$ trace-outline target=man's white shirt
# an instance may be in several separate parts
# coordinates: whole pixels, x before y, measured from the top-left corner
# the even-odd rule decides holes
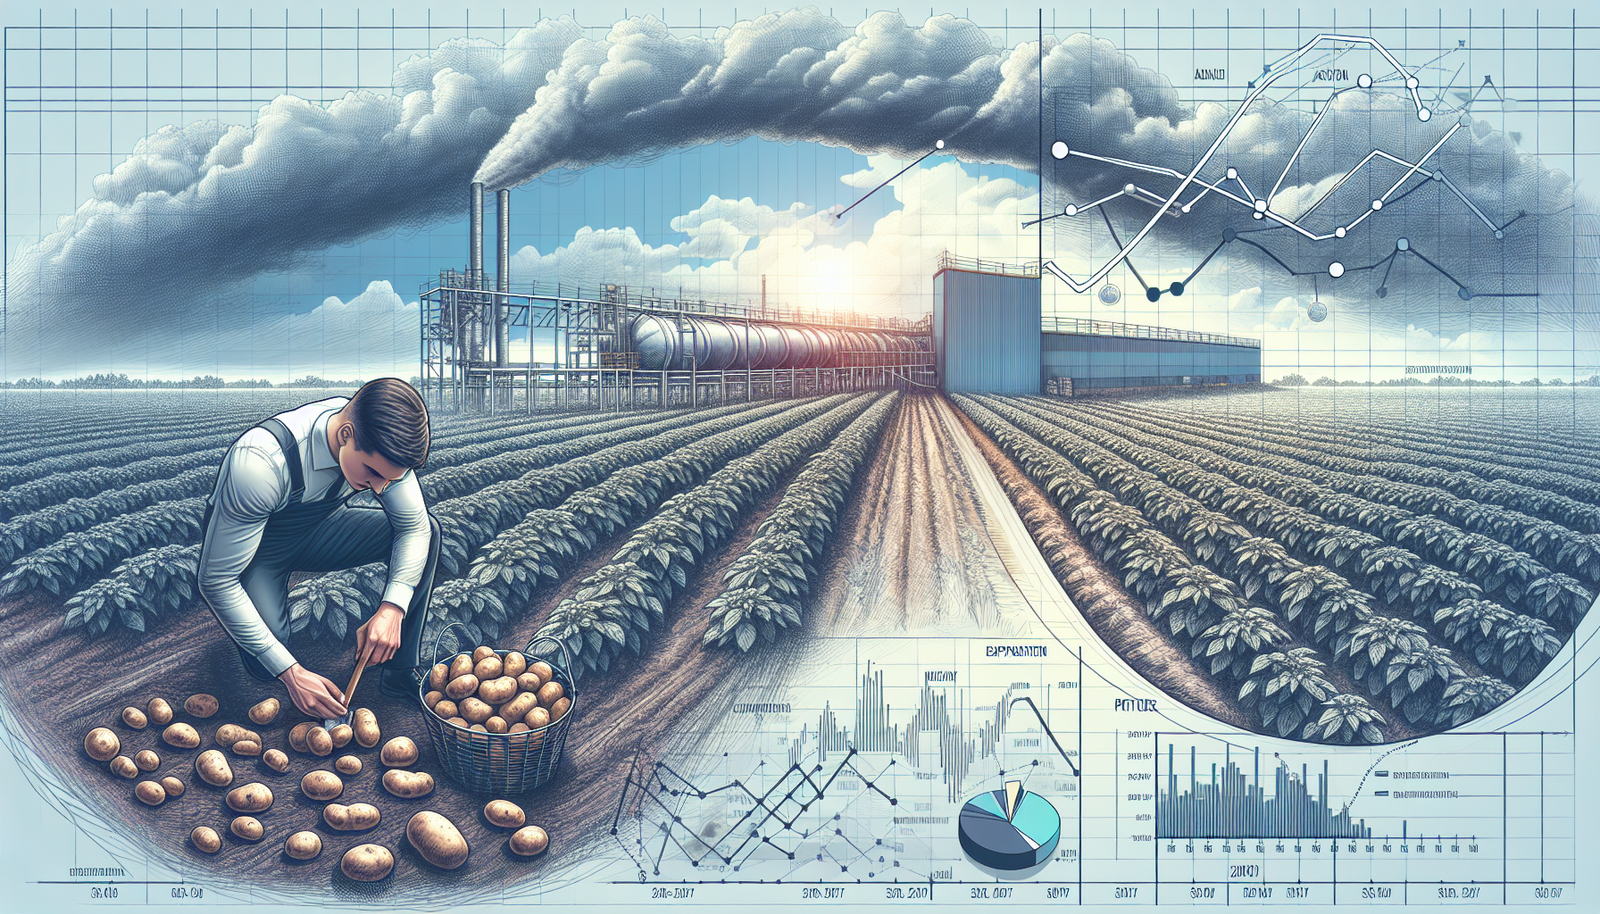
[[[288,460],[272,432],[258,426],[243,434],[224,458],[213,495],[213,516],[203,543],[198,587],[231,637],[275,676],[294,665],[296,659],[269,629],[239,581],[256,552],[271,514],[285,507],[293,490]],[[416,472],[408,470],[398,481],[389,483],[378,498],[394,533],[383,600],[406,610],[426,565],[431,529]],[[296,440],[305,482],[302,504],[343,495],[349,491],[327,439],[328,421],[348,403],[348,398],[336,397],[310,403],[277,415]]]

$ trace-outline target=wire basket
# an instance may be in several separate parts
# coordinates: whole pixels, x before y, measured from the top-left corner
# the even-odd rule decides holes
[[[571,723],[576,714],[578,699],[565,646],[554,639],[534,638],[522,652],[531,664],[542,660],[553,668],[553,680],[560,683],[571,704],[563,717],[539,729],[513,733],[494,733],[469,730],[447,722],[427,707],[424,697],[429,685],[426,676],[418,688],[418,700],[440,764],[448,777],[466,790],[500,795],[519,794],[541,787],[553,777],[558,767]],[[558,666],[550,659],[533,653],[534,645],[542,640],[556,645],[566,663]],[[432,667],[440,662],[438,651],[442,630],[435,641]],[[509,651],[497,650],[502,660]]]

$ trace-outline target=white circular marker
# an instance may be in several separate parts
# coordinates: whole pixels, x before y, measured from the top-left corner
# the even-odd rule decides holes
[[[1058,160],[1066,158],[1069,154],[1070,150],[1067,144],[1061,141],[1057,141],[1052,144],[1051,151],[1052,156]]]
[[[1256,199],[1253,204],[1254,208],[1257,213],[1264,213],[1267,209],[1267,201],[1260,199]]]
[[[1370,88],[1373,83],[1372,77],[1368,74],[1361,74],[1358,78],[1357,83],[1360,88],[1365,89]]]
[[[1226,176],[1228,180],[1236,180],[1238,176],[1237,168],[1229,167],[1226,171]]]
[[[1074,204],[1068,204],[1064,211],[1067,216],[1074,216],[1079,212],[1078,207]]]
[[[1398,251],[1405,251],[1409,249],[1409,242],[1407,238],[1402,237],[1397,240],[1396,245]]]
[[[1191,213],[1191,205],[1186,204],[1181,207],[1181,211],[1186,214]]]
[[[1128,194],[1130,195],[1136,193],[1137,189],[1135,185],[1129,182],[1123,189],[1124,194]]]
[[[1426,108],[1421,108],[1418,112],[1418,117],[1420,121],[1428,121],[1431,117],[1431,110]]]
[[[1341,262],[1335,261],[1329,265],[1328,270],[1329,275],[1334,278],[1339,278],[1345,273],[1345,267]]]
[[[1252,213],[1254,219],[1259,220],[1264,219],[1263,213],[1259,212]]]
[[[936,141],[936,149],[943,149],[945,146],[945,141],[941,139],[941,140]]]
[[[1336,238],[1344,238],[1347,232],[1346,228],[1341,226],[1335,229],[1334,234]]]
[[[1419,80],[1415,77],[1408,77],[1406,81],[1406,87],[1413,90],[1419,87]]]
[[[1371,204],[1371,208],[1373,211],[1377,211],[1381,210],[1383,206],[1383,202],[1380,200],[1373,200]]]

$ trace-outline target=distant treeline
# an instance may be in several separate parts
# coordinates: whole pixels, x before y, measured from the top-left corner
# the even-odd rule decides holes
[[[1291,374],[1276,380],[1275,384],[1281,386],[1370,386],[1393,387],[1450,386],[1485,387],[1535,386],[1575,386],[1600,387],[1600,375],[1593,375],[1586,379],[1569,383],[1560,378],[1543,381],[1535,377],[1517,382],[1502,380],[1484,380],[1458,375],[1440,375],[1424,380],[1415,376],[1377,381],[1335,380],[1325,375],[1311,382],[1301,374]]]
[[[326,379],[313,375],[292,381],[277,383],[264,379],[251,379],[228,381],[213,375],[199,376],[186,380],[132,378],[124,373],[114,374],[102,373],[84,377],[58,381],[39,378],[24,378],[13,382],[0,380],[0,389],[19,389],[28,390],[51,389],[115,390],[134,389],[260,389],[283,388],[355,388],[364,383],[361,379],[351,380]],[[414,376],[409,379],[413,386],[420,386],[420,377]]]

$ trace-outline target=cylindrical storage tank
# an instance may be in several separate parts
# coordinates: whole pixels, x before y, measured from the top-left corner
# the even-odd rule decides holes
[[[683,362],[679,332],[675,322],[667,318],[649,314],[639,314],[632,323],[633,348],[639,357],[639,367],[644,370],[681,370]]]
[[[758,370],[788,367],[790,355],[790,341],[780,327],[766,323],[751,323],[751,335],[759,333],[764,347],[761,360],[752,366]]]
[[[720,371],[743,366],[743,326],[735,327],[723,321],[709,318],[695,318],[690,320],[694,330],[693,346],[696,371]]]

